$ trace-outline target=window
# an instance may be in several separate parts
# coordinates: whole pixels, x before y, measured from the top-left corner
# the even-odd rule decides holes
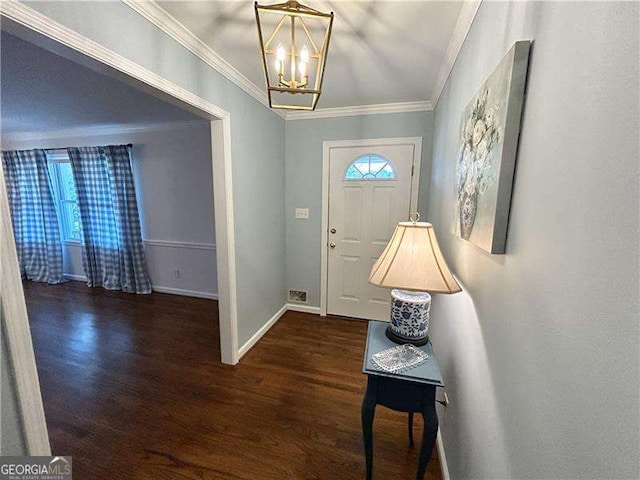
[[[382,156],[374,154],[368,154],[357,157],[348,167],[344,176],[344,180],[393,180],[396,176],[395,171],[391,163]]]
[[[48,164],[53,187],[55,200],[59,217],[62,237],[63,241],[72,242],[80,242],[82,234],[81,231],[80,216],[77,198],[76,187],[69,158],[65,152],[47,153]]]

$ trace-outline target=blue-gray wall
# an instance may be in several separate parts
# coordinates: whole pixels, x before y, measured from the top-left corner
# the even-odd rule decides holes
[[[451,402],[446,409],[438,407],[449,470],[453,479],[636,479],[640,477],[638,461],[639,429],[639,258],[638,254],[639,144],[638,70],[639,4],[606,2],[483,2],[435,110],[433,153],[428,212],[450,267],[456,272],[469,293],[434,298],[430,336],[440,363]],[[459,126],[463,109],[515,40],[533,39],[512,202],[506,255],[491,255],[450,234],[455,200],[454,183]]]
[[[372,138],[411,137],[423,137],[421,174],[419,196],[419,210],[426,213],[426,200],[429,176],[429,162],[431,151],[432,123],[433,112],[415,112],[409,113],[380,114],[308,120],[286,121],[286,239],[287,289],[304,290],[308,292],[307,302],[309,306],[320,307],[321,225],[323,141],[338,140],[351,140]],[[310,208],[310,216],[308,220],[295,219],[295,207]]]
[[[239,345],[243,344],[285,304],[285,226],[284,222],[285,182],[285,124],[284,120],[229,81],[129,7],[120,2],[28,2],[29,6],[70,28],[201,97],[231,112],[231,144],[233,171]]]

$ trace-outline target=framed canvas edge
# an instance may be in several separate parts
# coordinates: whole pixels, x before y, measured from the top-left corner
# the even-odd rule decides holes
[[[489,249],[479,247],[492,254],[506,254],[506,247],[512,190],[515,179],[515,170],[517,158],[517,153],[520,137],[520,131],[526,86],[531,40],[520,40],[515,42],[506,55],[513,55],[513,62],[512,66],[506,116],[504,138],[498,184],[495,218],[491,244]]]

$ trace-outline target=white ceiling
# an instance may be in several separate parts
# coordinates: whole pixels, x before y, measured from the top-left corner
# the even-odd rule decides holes
[[[356,1],[333,1],[321,2],[311,1],[304,4],[322,11],[335,11],[335,18],[322,95],[317,107],[326,108],[384,104],[402,102],[428,101],[439,94],[439,78],[443,64],[450,60],[449,43],[455,36],[456,25],[465,1],[382,1],[378,2]],[[264,91],[264,81],[254,12],[253,1],[158,1],[158,5],[178,23],[177,28],[184,27],[259,88]]]
[[[133,87],[45,50],[3,31],[0,37],[1,82],[2,90],[0,117],[3,135],[29,132],[44,134],[48,132],[90,127],[112,127],[198,121],[200,117],[138,90]]]

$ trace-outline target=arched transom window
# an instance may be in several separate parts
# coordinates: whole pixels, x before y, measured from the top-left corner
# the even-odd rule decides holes
[[[345,180],[392,180],[396,178],[395,170],[390,161],[380,155],[374,154],[366,154],[358,157],[352,162],[346,170],[344,177]]]

